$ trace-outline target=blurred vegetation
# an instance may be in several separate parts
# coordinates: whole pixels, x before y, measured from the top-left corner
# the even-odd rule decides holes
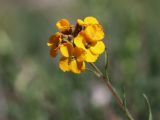
[[[56,21],[62,18],[66,18],[73,22],[78,18],[83,18],[90,15],[95,16],[102,24],[106,33],[105,42],[109,51],[109,72],[113,83],[121,94],[123,94],[123,87],[126,89],[127,104],[136,120],[143,120],[147,119],[148,114],[146,105],[145,105],[142,93],[146,94],[150,100],[154,119],[159,120],[160,118],[160,65],[160,53],[159,55],[160,47],[160,23],[159,25],[160,18],[159,9],[160,1],[158,0],[81,0],[26,0],[1,0],[0,3],[0,119],[3,120],[100,120],[104,119],[115,120],[126,119],[120,111],[115,102],[110,96],[109,92],[99,89],[101,92],[97,92],[97,86],[104,87],[103,81],[99,81],[96,77],[87,71],[80,75],[76,75],[71,73],[64,73],[60,71],[57,64],[58,59],[52,59],[49,55],[49,48],[45,45],[50,35],[56,31],[55,24]],[[94,100],[94,95],[100,95],[101,93],[106,101]],[[103,55],[96,64],[103,70]]]

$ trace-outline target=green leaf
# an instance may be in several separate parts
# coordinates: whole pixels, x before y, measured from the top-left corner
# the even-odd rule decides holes
[[[148,106],[149,114],[149,119],[147,120],[153,120],[152,116],[151,107],[150,103],[146,95],[144,93],[143,96],[145,99]]]
[[[123,86],[123,104],[125,108],[126,111],[127,105],[127,101],[125,92],[125,88]]]
[[[106,47],[105,49],[105,75],[107,73],[108,63],[108,52]]]

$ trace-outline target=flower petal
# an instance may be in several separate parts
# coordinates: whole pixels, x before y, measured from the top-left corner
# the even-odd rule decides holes
[[[74,38],[74,43],[77,47],[85,49],[84,43],[82,42],[84,42],[84,38],[83,35],[79,34],[78,35],[78,36]]]
[[[64,31],[69,30],[71,25],[70,24],[68,20],[66,19],[63,19],[59,20],[56,24],[57,28],[61,31]]]
[[[98,20],[95,18],[91,16],[89,16],[85,18],[84,21],[85,24],[99,24]]]
[[[86,51],[85,50],[81,48],[75,47],[74,50],[74,54],[73,55],[77,58],[75,59],[79,62],[85,61],[86,57]]]
[[[59,67],[62,71],[67,72],[65,71],[70,71],[69,65],[69,61],[68,58],[64,57],[62,57],[59,62]]]
[[[95,62],[97,59],[99,55],[96,55],[92,54],[90,50],[88,49],[86,50],[87,54],[86,57],[87,55],[86,60],[86,62]]]
[[[90,49],[93,54],[98,54],[96,55],[101,54],[103,53],[105,49],[105,45],[102,41],[98,41],[95,46],[91,46]]]
[[[47,43],[48,46],[50,46],[54,44],[58,45],[61,41],[61,34],[58,32],[54,34],[50,37],[48,42]]]
[[[79,19],[77,19],[77,23],[81,26],[83,26],[85,23],[84,24],[83,20]]]
[[[64,44],[60,46],[60,50],[62,55],[66,57],[68,57],[72,55],[73,53],[73,46],[69,43],[64,43]]]
[[[102,27],[99,25],[90,25],[86,27],[85,32],[86,37],[91,41],[95,41],[93,42],[101,40],[104,38],[104,33]]]
[[[77,61],[75,60],[71,60],[69,65],[70,69],[73,73],[77,73],[77,74],[81,72],[82,71],[78,68]]]
[[[50,54],[52,57],[56,57],[58,52],[58,48],[56,46],[52,45],[50,49]]]
[[[77,62],[78,68],[79,69],[82,71],[86,70],[85,69],[85,62]]]

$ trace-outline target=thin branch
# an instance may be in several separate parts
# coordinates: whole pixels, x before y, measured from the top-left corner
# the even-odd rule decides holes
[[[96,71],[93,70],[89,68],[87,68],[85,69],[93,73],[98,77],[100,77],[100,74]]]
[[[94,63],[90,63],[90,64],[100,75],[101,78],[103,75],[103,74],[99,69]]]
[[[95,70],[96,71],[100,74],[99,78],[101,78],[105,83],[108,88],[114,97],[117,103],[121,109],[121,110],[125,112],[128,119],[130,120],[134,120],[134,119],[129,111],[123,103],[122,99],[121,98],[115,89],[110,82],[110,81],[107,71],[104,77],[103,73],[99,70],[99,69],[94,63],[90,63],[90,64]]]

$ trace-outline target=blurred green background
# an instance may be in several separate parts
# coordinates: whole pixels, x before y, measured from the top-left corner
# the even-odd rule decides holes
[[[142,93],[146,93],[150,100],[152,108],[154,120],[160,120],[160,46],[160,0],[77,0],[0,0],[0,120],[124,120],[126,119],[124,115],[117,106],[109,91],[105,87],[104,83],[91,73],[87,71],[79,75],[61,72],[57,65],[59,57],[52,59],[49,54],[49,47],[46,46],[49,36],[57,30],[55,26],[56,21],[62,18],[68,18],[74,25],[77,18],[83,18],[86,16],[94,16],[100,21],[104,28],[106,33],[105,40],[104,40],[108,48],[110,60],[109,69],[111,80],[114,85],[122,96],[124,87],[126,91],[127,101],[128,106],[136,120],[147,120],[148,113],[146,105],[142,96]],[[104,57],[103,54],[96,64],[103,70],[104,63],[103,62]]]

